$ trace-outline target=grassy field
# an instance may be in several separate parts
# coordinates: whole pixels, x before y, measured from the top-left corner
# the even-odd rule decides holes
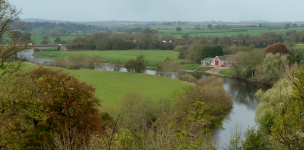
[[[224,36],[222,35],[231,36],[235,36],[241,33],[243,33],[245,36],[246,34],[253,35],[258,35],[261,33],[266,32],[273,32],[277,33],[281,32],[284,33],[288,30],[294,30],[298,31],[300,30],[304,30],[304,27],[288,28],[286,31],[284,28],[280,28],[278,29],[273,27],[270,31],[269,31],[269,27],[239,27],[226,29],[222,29],[216,30],[217,29],[212,30],[206,29],[197,30],[193,29],[189,29],[189,27],[191,28],[195,27],[193,25],[191,26],[185,26],[183,27],[188,27],[188,29],[184,29],[181,31],[175,31],[176,27],[178,27],[178,25],[172,25],[170,26],[163,25],[159,26],[151,27],[157,29],[157,28],[161,28],[161,30],[159,30],[159,36],[162,37],[165,35],[173,36],[175,37],[179,37],[184,33],[188,33],[190,37],[199,36]],[[240,30],[248,30],[246,31],[238,31]]]
[[[110,107],[114,109],[119,109],[121,105],[120,100],[124,95],[127,92],[133,91],[137,91],[143,95],[144,97],[151,98],[151,100],[158,100],[162,98],[167,99],[171,102],[173,102],[172,96],[175,90],[179,90],[190,85],[190,84],[180,81],[161,77],[152,75],[131,73],[121,72],[99,71],[89,70],[66,70],[71,74],[76,75],[82,81],[96,88],[96,96],[102,100],[102,105],[106,107]]]
[[[232,76],[231,75],[231,69],[224,69],[220,71],[219,74],[224,75],[228,77]]]
[[[42,42],[43,36],[41,35],[32,35],[31,38],[33,42],[34,40],[35,44],[40,44],[41,40]],[[59,36],[61,40],[73,39],[77,37],[78,36]],[[54,37],[49,37],[49,44],[55,43],[55,41],[56,37],[52,38]]]
[[[174,51],[170,50],[112,50],[110,51],[44,51],[38,52],[35,54],[39,57],[48,57],[52,58],[61,57],[66,57],[71,53],[82,53],[86,56],[88,56],[92,54],[98,54],[104,56],[106,60],[106,62],[115,62],[113,61],[119,60],[123,63],[125,63],[130,60],[129,59],[133,58],[134,59],[138,56],[142,54],[143,55],[148,59],[149,66],[154,66],[159,62],[163,61],[168,57],[177,61],[184,61],[180,59],[177,59],[179,52]]]
[[[204,72],[209,70],[215,67],[201,67],[196,71],[200,72]]]
[[[186,64],[182,65],[184,66],[186,70],[193,70],[200,66],[200,64]]]
[[[120,101],[126,92],[134,91],[138,91],[144,97],[149,98],[154,101],[157,101],[161,99],[165,99],[172,103],[175,101],[172,97],[174,92],[183,88],[191,85],[191,84],[181,81],[152,75],[122,72],[101,71],[97,70],[63,70],[63,72],[70,73],[68,74],[73,75],[83,82],[85,82],[89,85],[91,85],[96,89],[95,96],[102,100],[102,108],[109,110],[116,111],[120,109],[121,105]],[[37,68],[29,64],[23,63],[21,70],[26,71]]]
[[[43,49],[42,48],[42,52],[43,50],[52,51],[58,51],[58,47],[52,47]]]
[[[304,49],[304,45],[302,44],[298,44],[296,45],[292,48],[296,49],[300,50],[298,49]]]

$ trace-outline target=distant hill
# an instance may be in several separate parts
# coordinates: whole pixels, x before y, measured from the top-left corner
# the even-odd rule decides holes
[[[26,22],[71,22],[69,21],[55,20],[48,20],[37,18],[27,18],[25,19],[21,19],[21,21]]]
[[[268,23],[268,21],[262,20],[253,20],[249,21],[241,21],[238,23]]]

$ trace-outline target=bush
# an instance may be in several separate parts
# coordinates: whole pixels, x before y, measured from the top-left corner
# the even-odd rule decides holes
[[[198,123],[197,126],[202,125],[205,127],[212,126],[210,125],[221,126],[222,124],[221,120],[225,117],[232,107],[232,103],[231,98],[227,95],[225,90],[224,90],[222,81],[218,78],[210,77],[206,79],[202,79],[197,82],[197,86],[191,86],[183,89],[183,91],[175,94],[175,98],[179,101],[176,103],[175,108],[176,109],[180,119],[180,121],[186,121],[188,117],[191,117],[194,121]]]
[[[276,54],[274,55],[271,53],[270,53],[266,55],[262,64],[263,72],[263,77],[267,83],[271,83],[272,84],[279,80],[282,76],[283,77],[285,70],[287,70],[288,66],[288,61],[285,55],[281,56],[280,54]]]
[[[103,64],[105,61],[105,57],[102,56],[97,54],[93,54],[89,56],[90,57],[85,58],[83,63],[85,68],[93,69],[97,66],[100,66],[102,62]]]
[[[48,39],[44,39],[39,43],[42,44],[48,44],[49,42],[49,40]]]
[[[83,67],[83,62],[85,58],[84,54],[79,54],[71,53],[67,58],[68,62],[67,67],[70,69],[80,69],[80,67]]]
[[[54,66],[59,67],[66,68],[67,66],[68,61],[67,58],[64,58],[58,57],[53,60],[54,64],[53,62]]]
[[[137,57],[136,60],[132,59],[129,60],[124,66],[127,70],[129,72],[140,73],[144,73],[146,71],[146,67],[148,63],[148,61],[145,57],[144,55],[141,55]]]
[[[269,144],[268,144],[267,140],[265,140],[263,136],[262,131],[256,129],[252,127],[253,128],[248,128],[244,134],[245,140],[246,141],[242,141],[242,146],[244,150],[270,150]]]
[[[120,60],[118,60],[114,62],[110,62],[109,65],[112,70],[113,67],[113,71],[118,71],[119,72],[120,71],[122,67],[122,62],[121,64]]]
[[[83,146],[87,146],[92,134],[102,133],[102,126],[97,107],[99,106],[100,102],[94,95],[95,89],[91,86],[89,86],[75,78],[67,74],[55,71],[40,68],[29,72],[20,74],[13,77],[7,77],[8,80],[0,80],[0,95],[1,99],[0,104],[2,109],[5,108],[5,111],[1,111],[0,119],[2,120],[0,123],[0,137],[8,137],[3,139],[4,144],[2,148],[9,149],[10,146],[19,147],[18,149],[47,149],[46,144],[56,149],[82,149]],[[12,102],[15,105],[8,105]],[[9,85],[10,89],[6,88]]]

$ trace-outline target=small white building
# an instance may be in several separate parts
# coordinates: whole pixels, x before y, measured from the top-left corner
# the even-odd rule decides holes
[[[215,58],[208,57],[202,60],[201,61],[201,65],[208,66],[210,66],[212,62],[212,60]]]

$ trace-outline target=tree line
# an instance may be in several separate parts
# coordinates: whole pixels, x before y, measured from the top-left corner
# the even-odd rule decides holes
[[[181,37],[176,37],[165,35],[160,38],[156,31],[149,28],[147,28],[140,30],[135,30],[131,32],[116,32],[112,33],[107,31],[103,32],[99,32],[91,33],[83,37],[78,37],[73,40],[68,42],[67,45],[71,50],[81,49],[98,50],[112,50],[143,49],[162,49],[171,50],[175,49],[179,45],[190,47],[194,43],[207,42],[212,45],[221,45],[225,54],[234,54],[240,49],[264,48],[272,44],[280,42],[283,43],[290,40],[294,43],[298,42],[302,42],[304,36],[304,32],[302,31],[289,30],[285,33],[281,32],[280,33],[270,32],[261,33],[258,35],[253,35],[245,34],[241,33],[235,36],[233,35],[229,37],[224,34],[223,36],[200,36],[190,37],[190,35],[186,33],[182,34]]]
[[[27,22],[25,26],[24,27],[26,31],[35,32],[39,32],[44,33],[47,31],[58,29],[61,31],[61,34],[67,34],[70,32],[75,33],[73,32],[80,31],[107,31],[107,27],[100,26],[90,25],[75,23],[66,22],[62,23],[61,22],[57,23],[53,22]]]

